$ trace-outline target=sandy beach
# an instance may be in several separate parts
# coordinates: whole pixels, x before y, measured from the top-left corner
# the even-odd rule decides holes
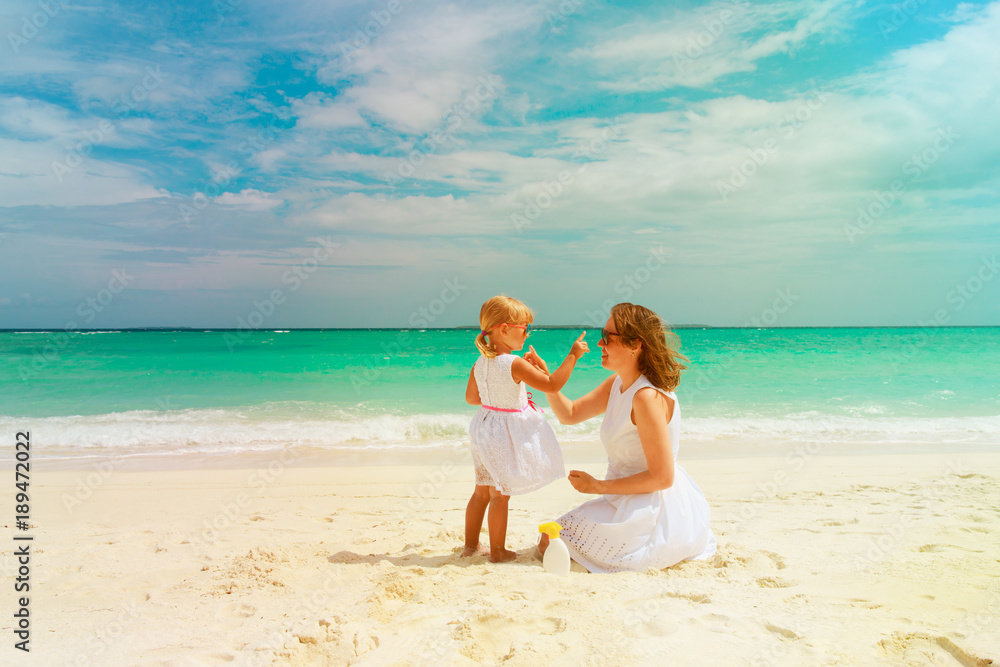
[[[812,456],[807,448],[781,458],[739,458],[681,461],[710,499],[719,549],[714,559],[644,572],[593,576],[577,566],[567,579],[548,575],[535,556],[536,527],[584,500],[565,480],[512,500],[507,546],[521,554],[514,563],[493,566],[482,557],[460,559],[464,507],[473,484],[471,468],[462,460],[430,466],[286,466],[278,455],[234,469],[137,471],[109,464],[33,474],[29,656],[14,649],[12,613],[17,603],[10,586],[5,594],[3,664],[62,665],[433,665],[825,664],[989,665],[1000,657],[1000,453]],[[603,463],[568,459],[567,464],[601,476]],[[9,583],[18,570],[9,548],[2,562]],[[4,495],[13,506],[12,483]]]

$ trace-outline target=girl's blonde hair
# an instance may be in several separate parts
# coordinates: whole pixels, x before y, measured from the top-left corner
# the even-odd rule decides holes
[[[614,321],[623,344],[629,346],[636,341],[642,341],[642,348],[638,360],[638,369],[655,386],[671,392],[679,385],[681,372],[688,367],[682,363],[690,360],[678,352],[679,338],[657,314],[647,308],[629,303],[620,303],[611,308],[610,314]]]
[[[523,325],[533,323],[533,313],[530,308],[523,303],[513,298],[504,295],[500,295],[488,299],[481,308],[479,322],[481,330],[475,341],[476,346],[485,357],[492,358],[497,356],[497,351],[493,343],[487,340],[494,329],[503,323]]]

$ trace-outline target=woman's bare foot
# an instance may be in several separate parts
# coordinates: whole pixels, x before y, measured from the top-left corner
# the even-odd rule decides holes
[[[466,545],[461,553],[461,557],[468,557],[478,555],[486,555],[490,552],[486,548],[480,545],[470,546]]]
[[[518,555],[516,552],[505,549],[491,550],[490,555],[490,561],[494,563],[499,563],[512,561],[516,559]]]
[[[538,546],[539,556],[544,558],[544,554],[549,545],[550,540],[548,534],[542,533]]]

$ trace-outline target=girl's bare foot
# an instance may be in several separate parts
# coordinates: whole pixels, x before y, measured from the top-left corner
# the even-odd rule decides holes
[[[499,563],[512,561],[516,559],[518,555],[516,552],[505,549],[491,550],[490,557],[490,561],[494,563]]]
[[[490,552],[486,548],[480,545],[470,546],[466,545],[461,553],[461,557],[468,557],[478,555],[486,555]]]

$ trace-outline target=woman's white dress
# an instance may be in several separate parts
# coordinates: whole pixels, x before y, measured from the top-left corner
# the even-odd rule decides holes
[[[523,494],[536,490],[565,475],[562,454],[554,433],[539,411],[529,404],[525,385],[514,381],[510,373],[515,355],[502,354],[491,359],[481,355],[473,369],[482,405],[470,423],[470,438],[477,485],[493,486],[505,495]]]
[[[559,518],[562,529],[560,536],[568,547],[571,557],[592,572],[641,571],[651,568],[662,569],[684,560],[709,558],[716,552],[716,540],[709,526],[710,508],[702,491],[676,460],[679,448],[681,413],[675,393],[656,388],[645,376],[640,376],[625,392],[621,392],[621,379],[617,376],[613,384],[600,436],[608,455],[607,479],[623,478],[649,469],[636,427],[631,420],[632,398],[641,388],[652,387],[675,402],[668,429],[674,460],[674,482],[670,488],[650,493],[623,495],[605,495],[585,503]]]

